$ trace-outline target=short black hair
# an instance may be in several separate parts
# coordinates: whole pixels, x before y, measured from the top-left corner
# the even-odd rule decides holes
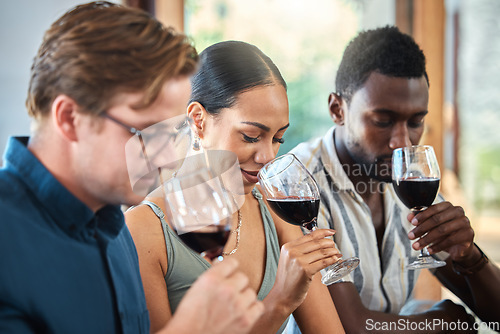
[[[336,77],[336,91],[348,104],[356,91],[360,89],[372,72],[377,72],[384,75],[395,77],[414,78],[418,78],[423,75],[429,83],[426,67],[425,57],[423,52],[411,36],[403,33],[395,26],[386,26],[379,28],[361,32],[349,43],[344,52]]]
[[[219,113],[221,109],[233,107],[239,94],[258,86],[281,85],[286,89],[286,83],[277,67],[267,55],[254,45],[239,41],[223,41],[210,46],[200,53],[201,66],[198,71],[191,79],[192,92],[190,102],[199,102],[210,114],[215,115]]]

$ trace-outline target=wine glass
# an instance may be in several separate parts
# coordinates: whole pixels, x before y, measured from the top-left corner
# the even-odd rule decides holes
[[[221,178],[216,176],[210,168],[205,167],[180,175],[178,174],[163,184],[167,206],[167,216],[174,230],[182,241],[189,247],[212,261],[216,258],[222,261],[222,251],[230,235],[232,215],[237,209],[231,195],[225,188]]]
[[[311,232],[317,229],[317,218],[320,202],[319,190],[315,180],[302,163],[292,153],[287,153],[275,159],[268,163],[259,171],[258,176],[259,182],[266,196],[268,203],[275,213],[288,223],[304,227],[307,231]],[[356,257],[341,260],[325,269],[322,278],[322,283],[328,285],[337,281],[349,273],[357,267],[360,260]]]
[[[415,145],[411,146],[395,149],[392,156],[392,175],[393,185],[396,193],[400,199],[415,215],[431,206],[437,194],[440,181],[440,172],[436,157],[432,146],[424,145]],[[409,270],[428,268],[434,268],[446,265],[444,261],[437,260],[430,256],[426,247],[421,249],[419,257],[407,266]]]

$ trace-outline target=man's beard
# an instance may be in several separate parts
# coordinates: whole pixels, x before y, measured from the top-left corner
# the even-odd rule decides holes
[[[377,168],[375,168],[376,173],[375,174],[369,176],[377,180],[382,182],[391,183],[392,181],[392,156],[383,155],[376,158],[374,164]]]
[[[381,155],[370,161],[359,155],[351,154],[351,158],[355,161],[355,167],[361,169],[356,172],[360,173],[357,175],[365,175],[369,177],[378,181],[388,183],[392,182],[392,155]],[[356,173],[353,169],[352,176]]]

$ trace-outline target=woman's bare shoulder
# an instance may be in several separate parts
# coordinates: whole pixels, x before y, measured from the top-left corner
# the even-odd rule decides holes
[[[151,207],[145,204],[139,204],[141,205],[134,206],[130,208],[126,211],[124,213],[126,223],[130,228],[130,225],[136,226],[134,225],[148,224],[156,222],[159,222],[159,219],[151,208]],[[159,206],[163,211],[164,209],[162,204],[158,198],[146,198],[146,200],[154,203]]]
[[[128,209],[124,214],[127,226],[131,233],[137,248],[149,243],[157,245],[164,242],[163,230],[160,220],[154,212],[148,205],[142,204]],[[152,202],[164,209],[160,199],[152,198],[147,198],[147,200]]]

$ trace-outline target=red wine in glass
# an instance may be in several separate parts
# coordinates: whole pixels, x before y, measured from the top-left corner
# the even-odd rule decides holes
[[[188,232],[177,229],[175,231],[183,242],[193,250],[212,260],[222,255],[223,249],[230,235],[230,225],[209,225],[207,226],[189,226],[194,229]]]
[[[270,206],[277,215],[285,221],[295,225],[302,226],[311,231],[316,225],[315,219],[318,215],[320,200],[310,197],[291,197],[283,198],[271,198],[267,199]]]
[[[439,178],[408,178],[398,181],[400,182],[393,181],[394,188],[399,198],[408,208],[412,208],[415,211],[419,211],[431,206],[438,192],[440,180]]]
[[[394,189],[397,195],[400,199],[410,210],[416,214],[426,209],[431,206],[438,192],[440,180],[440,172],[436,157],[432,147],[425,145],[415,145],[411,146],[395,149],[392,156],[392,177]],[[407,269],[412,269],[434,268],[446,265],[445,261],[434,260],[425,247],[421,249],[419,257],[408,265]]]

